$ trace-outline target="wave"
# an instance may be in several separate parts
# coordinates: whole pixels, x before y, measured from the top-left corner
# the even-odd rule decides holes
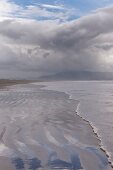
[[[105,154],[108,159],[109,165],[110,163],[111,168],[113,168],[113,163],[111,159],[111,155],[110,152],[108,152],[106,148],[103,144],[102,142],[102,138],[100,134],[99,136],[99,131],[97,127],[90,121],[86,119],[82,116],[80,114],[80,108],[79,110],[80,106],[80,101],[77,107],[77,110],[75,111],[76,115],[80,117],[81,119],[85,121],[89,124],[93,131],[93,132],[99,141],[100,144],[99,145],[100,150],[102,150]]]
[[[81,118],[83,120],[88,123],[96,137],[99,141],[99,149],[103,152],[104,152],[108,160],[108,162],[112,169],[113,167],[113,163],[111,159],[111,155],[109,151],[107,150],[106,145],[105,147],[103,143],[102,142],[102,138],[100,134],[99,136],[99,130],[98,129],[93,123],[82,116],[81,117],[80,111],[79,107],[80,109],[80,101],[78,100],[73,99],[72,95],[69,94],[69,92],[65,92],[61,91],[60,92],[65,94],[68,95],[68,99],[71,100],[79,102],[78,103],[76,111],[75,109],[75,114]],[[44,90],[47,90],[59,92],[58,90],[51,90],[47,88],[49,86],[45,85],[42,85],[40,88]]]

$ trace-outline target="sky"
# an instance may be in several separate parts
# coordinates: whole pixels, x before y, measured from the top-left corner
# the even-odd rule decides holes
[[[113,72],[113,0],[0,0],[0,78],[36,78],[42,75],[53,74],[58,72],[73,71],[92,71],[109,72]]]

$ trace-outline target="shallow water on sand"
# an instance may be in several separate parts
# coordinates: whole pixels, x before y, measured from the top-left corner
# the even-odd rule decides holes
[[[77,81],[64,81],[60,82],[56,82],[42,83],[46,85],[47,85],[47,89],[62,91],[68,93],[71,97],[71,98],[79,101],[80,103],[79,109],[78,110],[80,115],[87,120],[88,120],[93,123],[91,124],[96,127],[95,130],[97,130],[100,137],[102,141],[101,145],[102,144],[108,153],[111,158],[112,163],[113,161],[113,82],[107,81],[102,82],[96,81],[91,81],[93,82],[87,81],[81,81],[83,82]]]
[[[111,169],[106,156],[99,148],[100,141],[98,139],[94,134],[92,129],[88,122],[85,121],[74,113],[78,105],[78,101],[70,99],[68,95],[64,93],[53,91],[45,90],[41,90],[37,84],[28,84],[26,85],[17,85],[0,91],[0,169],[7,170],[25,169],[25,170],[29,169],[34,170],[39,169],[50,170],[55,169],[76,170],[80,169],[91,170],[104,170]]]

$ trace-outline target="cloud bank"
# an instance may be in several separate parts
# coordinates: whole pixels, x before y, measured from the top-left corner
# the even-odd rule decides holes
[[[105,8],[99,9],[88,15],[77,19],[72,21],[65,20],[64,22],[60,22],[60,19],[49,20],[39,20],[31,18],[12,16],[8,17],[4,14],[0,20],[0,76],[5,76],[23,77],[27,78],[32,77],[36,77],[41,74],[56,73],[56,72],[76,70],[99,71],[113,71],[113,15],[113,5]],[[62,10],[63,6],[61,7],[43,4],[43,8],[52,8]],[[11,7],[16,4],[10,4],[10,16],[11,14]],[[15,6],[15,10],[20,10],[20,7]],[[22,15],[24,16],[26,12]]]

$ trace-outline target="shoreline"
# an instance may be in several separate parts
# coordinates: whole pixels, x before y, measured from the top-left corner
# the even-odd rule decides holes
[[[3,89],[5,87],[14,85],[23,84],[27,84],[35,81],[27,80],[14,80],[4,79],[0,79],[0,89]]]
[[[95,136],[99,141],[99,143],[100,143],[98,147],[99,147],[100,150],[104,153],[105,153],[106,156],[108,160],[108,162],[112,169],[113,169],[113,162],[111,161],[110,154],[107,150],[103,145],[102,143],[101,136],[99,136],[98,131],[98,130],[93,124],[93,123],[88,120],[84,118],[79,114],[80,101],[73,99],[71,95],[68,93],[59,91],[62,93],[66,94],[67,96],[68,94],[69,100],[71,100],[78,101],[79,103],[76,110],[75,109],[75,114],[80,117],[83,121],[87,122],[91,128]],[[48,86],[46,85],[42,85],[45,86],[41,88],[44,90],[48,90],[48,89],[44,89]],[[53,91],[60,92],[56,90],[50,90],[49,88],[50,91]]]
[[[75,111],[76,115],[77,115],[82,119],[88,123],[89,123],[90,127],[92,128],[93,132],[97,138],[100,142],[99,147],[100,150],[103,151],[108,159],[109,164],[111,167],[112,169],[113,167],[113,162],[111,161],[110,154],[105,148],[102,143],[101,137],[98,133],[98,129],[93,125],[93,123],[86,119],[82,117],[79,113],[79,110],[80,102],[78,106],[77,105],[77,110]]]
[[[47,101],[48,97],[47,95],[52,96],[53,100],[57,93],[57,97],[62,100],[61,101],[66,105],[63,105],[67,114],[64,113],[66,112],[59,112],[62,110],[56,110],[59,111],[54,113],[54,109],[50,114],[49,120],[45,119],[45,123],[43,124],[47,123],[47,125],[45,128],[42,126],[34,124],[34,128],[36,128],[36,135],[39,128],[39,138],[40,136],[40,128],[44,128],[44,132],[46,136],[46,139],[44,136],[44,140],[47,145],[51,146],[58,151],[59,156],[61,153],[61,147],[63,151],[68,152],[67,156],[72,154],[73,156],[74,150],[78,152],[80,156],[80,158],[81,162],[83,158],[83,165],[87,167],[88,166],[97,167],[97,165],[93,163],[93,158],[95,162],[98,157],[95,153],[96,151],[92,149],[97,149],[98,154],[100,154],[100,160],[104,156],[107,162],[107,167],[108,165],[110,169],[112,167],[111,166],[108,160],[107,154],[100,148],[100,141],[94,132],[93,128],[91,126],[90,122],[81,117],[78,110],[79,108],[79,101],[71,98],[68,93],[52,90],[48,90],[43,88],[48,86],[41,85],[37,83],[38,86],[41,91],[42,88],[42,94],[44,94],[44,101],[46,98],[46,105],[51,101],[50,97],[50,101]],[[43,157],[42,157],[44,153],[48,152],[46,147],[43,146],[47,146],[42,144],[42,145],[41,156],[43,161]],[[27,137],[26,136],[24,140],[26,140],[28,145],[32,145],[31,141],[33,142],[32,139],[32,134],[31,137],[29,136],[31,140],[29,142]],[[68,151],[68,147],[72,148],[72,153]],[[39,115],[40,120],[44,118],[41,113],[40,117]],[[88,158],[90,161],[90,159],[93,164],[92,166],[91,163],[88,163]],[[65,159],[65,154],[61,156],[63,156],[61,160]],[[54,102],[56,107],[56,101],[60,101],[58,99]],[[61,135],[60,127],[63,130]],[[70,126],[70,129],[68,129],[68,122]],[[21,143],[17,141],[18,143],[16,144],[21,145]],[[93,156],[90,158],[90,153]],[[28,82],[32,84],[34,82]],[[61,124],[63,120],[64,124]],[[54,126],[55,122],[57,126]],[[23,132],[19,132],[20,135]],[[102,160],[102,164],[104,165],[104,163]],[[44,112],[44,113],[46,117],[46,113]],[[60,115],[56,113],[60,113],[61,115]],[[85,163],[84,160],[87,159]],[[57,105],[60,106],[60,103]],[[53,121],[53,127],[52,124],[51,124]],[[18,136],[18,133],[15,134]],[[25,142],[23,140],[23,145],[24,143]],[[21,84],[23,83],[19,83],[17,84]],[[15,90],[16,86],[14,86]],[[69,107],[68,109],[68,105],[69,103]],[[14,121],[18,121],[18,119],[16,120]],[[26,87],[29,88],[29,86]],[[36,108],[38,108],[37,105]],[[38,144],[37,147],[39,147]],[[14,85],[16,84],[11,84]],[[51,104],[50,107],[52,106]],[[37,111],[40,113],[38,110]],[[22,121],[24,120],[23,118]],[[35,130],[34,133],[35,135]]]

